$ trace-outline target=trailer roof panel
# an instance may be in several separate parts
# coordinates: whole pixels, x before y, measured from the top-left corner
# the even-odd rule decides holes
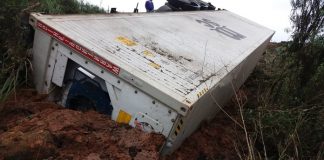
[[[200,86],[204,85],[208,82],[207,89],[214,87],[226,74],[223,70],[231,70],[268,39],[273,35],[273,31],[228,11],[199,11],[195,12],[178,12],[162,13],[140,14],[116,14],[94,15],[56,15],[58,16],[34,14],[32,16],[45,25],[50,27],[85,48],[99,57],[108,61],[103,63],[111,63],[114,65],[110,71],[115,74],[129,73],[146,84],[150,84],[153,88],[173,97],[179,102],[190,101],[192,104],[200,98],[202,93]],[[112,69],[116,66],[118,70]]]

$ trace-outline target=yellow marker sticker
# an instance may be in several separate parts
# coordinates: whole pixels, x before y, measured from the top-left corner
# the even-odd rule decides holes
[[[154,57],[154,54],[151,52],[147,50],[146,49],[143,53],[145,56],[150,57]]]
[[[197,94],[198,99],[199,98],[205,94],[205,92],[206,94],[208,90],[209,89],[205,88]]]
[[[122,43],[128,46],[133,46],[137,45],[135,42],[125,37],[120,36],[116,38],[118,39],[115,39]]]
[[[160,69],[162,67],[160,65],[152,62],[148,64],[156,69]]]
[[[116,121],[119,123],[123,123],[128,124],[130,121],[132,117],[131,115],[126,112],[122,110],[120,110]]]

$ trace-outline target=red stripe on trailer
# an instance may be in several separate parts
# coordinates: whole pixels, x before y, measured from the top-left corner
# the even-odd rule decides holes
[[[112,63],[94,54],[90,51],[84,47],[78,44],[69,38],[52,28],[48,26],[42,22],[41,21],[37,21],[37,27],[50,35],[54,38],[60,41],[73,49],[82,55],[93,61],[101,66],[105,68],[114,74],[118,75],[120,71],[120,68]]]

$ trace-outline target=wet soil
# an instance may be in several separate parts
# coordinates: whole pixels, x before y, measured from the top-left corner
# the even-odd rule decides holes
[[[169,156],[163,158],[159,154],[159,149],[163,145],[164,139],[163,135],[144,133],[137,129],[124,125],[118,124],[106,116],[93,111],[82,112],[73,110],[69,110],[46,100],[46,95],[38,95],[35,90],[28,89],[24,89],[12,95],[5,103],[0,104],[0,160],[5,159],[84,159],[92,160],[107,159],[185,159],[237,159],[238,157],[234,145],[238,135],[233,122],[221,112],[216,117],[212,122],[205,124],[183,143],[183,144],[176,152]]]

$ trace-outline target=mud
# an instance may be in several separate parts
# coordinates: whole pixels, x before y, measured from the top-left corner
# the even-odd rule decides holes
[[[179,149],[171,155],[167,157],[167,159],[188,160],[225,160],[232,160],[240,159],[238,150],[234,147],[239,146],[241,142],[237,140],[244,139],[243,134],[239,128],[222,112],[219,112],[216,116],[216,118],[210,122],[203,124],[195,133],[185,140],[185,141]],[[226,111],[232,115],[230,116],[236,117],[235,110],[232,106],[226,106]]]
[[[65,109],[52,103],[44,101],[42,98],[32,98],[34,95],[28,91],[23,91],[17,95],[18,99],[14,100],[12,99],[1,105],[1,115],[0,122],[1,126],[0,141],[0,159],[89,159],[93,160],[100,159],[159,159],[158,151],[165,140],[162,135],[144,133],[139,130],[131,128],[125,125],[121,125],[111,121],[109,117],[92,111],[82,112]]]
[[[144,133],[137,129],[132,128],[126,125],[117,124],[108,117],[93,111],[84,112],[69,110],[50,102],[46,101],[46,95],[37,95],[34,90],[25,89],[20,91],[4,103],[0,105],[0,160],[5,159],[83,159],[91,160],[108,159],[177,159],[181,160],[194,159],[237,159],[238,157],[234,146],[237,133],[233,128],[235,127],[230,119],[220,112],[215,120],[210,123],[205,124],[183,143],[183,145],[176,152],[169,156],[160,158],[159,150],[163,143],[165,138],[161,135]]]
[[[148,43],[144,45],[145,47],[150,49],[156,53],[172,61],[182,63],[180,64],[186,63],[183,61],[192,62],[193,60],[193,59],[182,56],[175,56],[170,52],[172,51],[163,50],[165,49],[160,48],[157,42],[152,42]]]

